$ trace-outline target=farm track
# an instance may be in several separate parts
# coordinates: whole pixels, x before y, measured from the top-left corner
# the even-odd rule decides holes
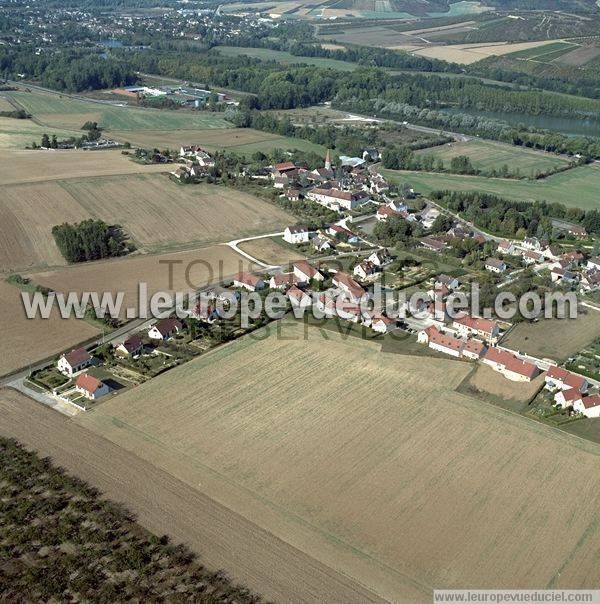
[[[184,542],[201,556],[201,562],[214,569],[224,569],[234,580],[275,601],[298,602],[321,601],[346,603],[359,602],[385,602],[381,598],[339,573],[308,556],[207,496],[133,454],[14,391],[4,389],[0,391],[1,435],[15,438],[41,455],[51,457],[55,463],[101,490],[104,496],[124,504],[136,515],[138,522],[157,535],[168,534],[175,542]]]

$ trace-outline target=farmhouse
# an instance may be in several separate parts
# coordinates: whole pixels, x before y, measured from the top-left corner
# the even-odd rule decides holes
[[[535,364],[519,359],[509,352],[495,347],[492,347],[488,349],[483,358],[483,362],[513,381],[530,381],[539,373],[539,369]]]
[[[386,248],[383,248],[374,252],[366,259],[377,267],[382,267],[391,262],[392,261],[392,257],[389,252]]]
[[[361,279],[365,279],[370,276],[376,273],[377,269],[376,265],[368,260],[365,260],[355,266],[353,270],[353,274]]]
[[[87,398],[91,400],[96,400],[110,392],[110,387],[100,380],[86,373],[83,373],[78,376],[75,385],[76,390],[82,394]]]
[[[559,389],[563,391],[571,390],[580,394],[587,392],[589,385],[585,377],[579,375],[569,371],[561,367],[551,366],[548,370],[545,377],[545,382],[547,390],[552,390]]]
[[[241,288],[245,289],[251,292],[265,288],[265,282],[257,276],[251,273],[242,271],[236,275],[233,279],[233,283],[234,287]]]
[[[92,361],[92,357],[84,348],[77,348],[68,353],[65,354],[60,357],[57,363],[57,367],[60,372],[70,377],[71,377],[76,373],[89,366]]]
[[[465,316],[454,319],[453,326],[458,332],[462,336],[476,335],[491,343],[495,343],[497,341],[499,334],[499,327],[496,321],[465,315]]]
[[[486,345],[482,342],[478,340],[474,339],[469,339],[465,341],[462,352],[463,356],[474,360],[478,360],[484,355],[487,350]]]
[[[365,192],[357,190],[353,191],[345,191],[333,188],[331,189],[323,189],[315,188],[307,193],[308,198],[332,209],[344,208],[348,210],[352,210],[369,201],[369,197]]]
[[[190,146],[182,146],[180,149],[180,156],[186,158],[192,158],[196,160],[200,166],[209,167],[214,167],[215,161],[207,151],[196,145]]]
[[[573,410],[589,418],[600,418],[600,394],[595,394],[593,395],[587,396],[575,401],[573,405]]]
[[[272,174],[273,178],[274,178],[293,172],[297,169],[295,164],[292,162],[286,162],[282,163],[276,164],[272,167]]]
[[[493,273],[500,274],[506,271],[507,266],[504,262],[498,259],[494,258],[488,258],[485,263],[485,267],[488,271]]]
[[[324,280],[324,275],[306,261],[304,260],[293,263],[293,269],[294,275],[298,278],[299,282],[303,283],[307,283],[311,281],[311,280],[322,281]]]
[[[349,298],[351,302],[359,302],[366,291],[349,275],[342,272],[338,272],[333,277],[332,281],[333,285],[340,288]]]
[[[115,352],[119,355],[124,356],[136,356],[140,354],[143,350],[143,343],[142,338],[136,335],[133,335],[115,348]]]
[[[172,335],[181,331],[183,327],[182,323],[177,318],[169,318],[160,320],[149,329],[148,334],[149,338],[156,340],[160,340],[167,341]]]
[[[287,227],[284,231],[283,239],[287,242],[293,244],[299,244],[308,242],[315,231],[310,229],[306,226],[300,225],[296,225],[298,226]]]
[[[463,349],[463,342],[452,335],[445,334],[433,325],[419,332],[417,339],[421,343],[427,343],[430,348],[455,357],[460,357]]]
[[[439,252],[443,250],[446,246],[446,242],[440,238],[431,236],[427,236],[420,239],[420,243],[423,247],[427,249],[435,252]]]
[[[396,328],[397,324],[395,320],[389,317],[382,315],[378,315],[371,318],[370,325],[371,329],[379,333],[386,333]]]

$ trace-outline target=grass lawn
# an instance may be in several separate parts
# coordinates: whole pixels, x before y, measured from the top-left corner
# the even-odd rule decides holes
[[[438,159],[442,159],[448,168],[452,158],[462,155],[470,157],[472,165],[477,169],[487,174],[493,169],[500,170],[505,164],[511,173],[517,173],[526,177],[534,176],[537,170],[541,172],[557,167],[567,165],[568,161],[561,157],[554,155],[519,147],[480,140],[474,140],[466,142],[456,142],[418,151],[416,155],[431,155]]]
[[[80,130],[86,121],[95,121],[105,130],[122,130],[126,131],[147,130],[199,129],[224,128],[230,126],[219,113],[189,111],[185,110],[170,110],[148,109],[116,106],[98,102],[80,100],[56,93],[17,91],[9,95],[35,118],[39,123],[46,127]]]
[[[600,205],[598,194],[600,187],[600,168],[597,164],[578,167],[537,181],[491,178],[480,176],[469,176],[405,171],[383,170],[389,179],[397,183],[409,183],[415,190],[424,195],[428,195],[431,191],[443,189],[456,190],[477,190],[519,200],[559,202],[569,207],[579,207],[583,209],[597,209]]]

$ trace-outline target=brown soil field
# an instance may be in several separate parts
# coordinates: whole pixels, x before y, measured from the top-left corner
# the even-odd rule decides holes
[[[561,65],[579,67],[588,63],[600,56],[600,47],[594,46],[584,46],[576,49],[557,58],[553,62]]]
[[[254,257],[268,264],[280,265],[307,257],[299,252],[284,244],[280,244],[276,240],[269,238],[263,238],[242,243],[238,247],[242,250],[248,253]]]
[[[251,129],[239,128],[230,129],[182,130],[149,130],[127,131],[111,131],[110,135],[117,140],[128,141],[132,144],[147,148],[157,147],[161,149],[167,148],[178,149],[183,145],[199,145],[210,151],[266,141],[277,140],[283,138],[278,135]]]
[[[124,292],[124,301],[121,316],[125,316],[126,307],[138,307],[138,283],[146,283],[149,295],[160,291],[169,292],[187,292],[204,285],[219,283],[224,277],[231,276],[240,271],[255,268],[242,257],[226,246],[213,246],[190,251],[153,255],[137,255],[103,261],[73,265],[28,275],[34,283],[46,286],[63,293],[73,292]]]
[[[294,547],[392,601],[431,601],[432,588],[523,588],[532,587],[581,588],[597,586],[597,553],[600,546],[600,476],[597,471],[600,448],[455,391],[471,368],[465,363],[381,353],[379,345],[286,321],[218,349],[78,416],[75,421],[120,445],[232,509]]]
[[[46,320],[39,319],[29,320],[25,315],[21,298],[21,291],[17,288],[0,279],[0,327],[5,343],[5,351],[0,358],[0,375],[4,375],[64,350],[80,342],[95,336],[99,331],[84,321],[75,319],[64,320],[56,316]]]
[[[18,439],[28,448],[52,459],[54,463],[99,489],[105,497],[124,504],[133,512],[141,525],[158,535],[167,534],[176,542],[183,542],[199,554],[201,562],[213,570],[222,569],[234,580],[273,601],[300,602],[317,601],[337,603],[382,602],[376,596],[350,579],[310,558],[198,490],[193,488],[138,456],[77,425],[65,417],[12,390],[2,389],[0,393],[0,435]]]
[[[139,249],[159,251],[224,242],[235,237],[244,237],[277,230],[294,221],[292,217],[272,204],[240,191],[214,185],[180,186],[161,174],[150,174],[87,178],[3,186],[0,198],[0,212],[5,221],[0,226],[0,271],[33,269],[67,264],[55,244],[51,231],[53,226],[67,221],[75,222],[88,218],[99,218],[110,224],[120,224]]]
[[[537,357],[548,358],[558,361],[565,359],[579,351],[600,335],[600,312],[580,306],[577,319],[557,319],[541,320],[537,323],[519,323],[502,342],[502,345],[515,350],[519,350]]]
[[[163,165],[143,165],[132,161],[118,150],[92,151],[69,150],[59,151],[24,150],[0,150],[0,185],[13,184],[93,176],[145,173],[167,172],[168,168]]]

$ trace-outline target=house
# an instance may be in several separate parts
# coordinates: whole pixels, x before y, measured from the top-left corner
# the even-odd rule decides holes
[[[595,394],[593,395],[587,396],[575,401],[573,405],[574,412],[582,413],[585,417],[592,418],[600,418],[600,394]]]
[[[316,231],[310,229],[306,226],[300,225],[296,225],[298,226],[287,227],[284,231],[283,239],[287,242],[291,244],[298,244],[305,243],[309,242],[310,238]]]
[[[382,315],[376,315],[371,318],[370,325],[371,329],[379,333],[386,333],[396,328],[397,324],[396,320],[386,316]]]
[[[318,252],[322,252],[331,249],[331,244],[328,239],[318,236],[312,240],[312,245],[314,249]]]
[[[451,291],[456,289],[459,287],[460,283],[458,279],[454,277],[444,274],[439,274],[435,281],[434,288],[440,288],[444,286]]]
[[[440,252],[446,248],[446,242],[440,238],[431,236],[427,236],[420,239],[421,246],[429,250],[436,252]]]
[[[251,292],[265,288],[265,282],[257,276],[253,274],[248,272],[242,271],[235,276],[233,280],[233,286],[238,288],[242,288],[247,290]]]
[[[190,170],[186,167],[182,166],[173,171],[170,172],[170,174],[179,180],[186,180],[190,178],[191,174]]]
[[[525,238],[522,243],[522,247],[529,250],[538,251],[542,251],[542,245],[538,239],[534,237]]]
[[[210,173],[207,166],[193,164],[190,168],[190,175],[196,178],[206,176]]]
[[[342,297],[337,298],[327,293],[322,293],[318,298],[316,302],[317,309],[327,317],[337,317],[357,324],[362,318],[362,312],[360,306],[354,301],[347,300]]]
[[[270,279],[269,284],[270,289],[287,289],[293,285],[297,285],[298,279],[294,273],[277,273]]]
[[[531,250],[525,250],[522,255],[523,262],[528,265],[531,264],[540,263],[544,261],[544,257],[542,253]]]
[[[307,262],[307,261],[303,260],[302,261],[298,261],[293,264],[293,273],[298,279],[300,283],[308,283],[312,280],[319,281],[324,281],[325,277],[322,273]]]
[[[346,191],[333,188],[331,189],[324,189],[316,188],[309,191],[306,196],[310,199],[333,209],[343,208],[349,210],[353,210],[369,201],[368,195],[363,191],[358,190],[350,191]]]
[[[589,291],[593,291],[600,288],[600,270],[588,270],[581,274],[580,284],[584,290]]]
[[[370,184],[369,189],[371,193],[382,194],[390,190],[390,185],[382,176],[378,175],[378,176],[372,178]]]
[[[572,251],[562,255],[560,258],[562,268],[571,268],[580,266],[584,259],[584,255],[579,251]],[[568,264],[563,265],[565,261]]]
[[[65,354],[60,357],[57,363],[57,367],[60,372],[70,377],[71,377],[76,373],[87,367],[92,363],[93,357],[88,352],[88,351],[82,348],[77,348],[68,353]]]
[[[430,206],[421,212],[421,220],[423,227],[427,229],[431,228],[437,217],[439,216],[440,212],[437,208]]]
[[[176,333],[179,333],[183,327],[182,323],[177,318],[168,318],[157,321],[149,330],[148,333],[149,338],[156,340],[161,340],[166,341]]]
[[[376,274],[377,270],[377,266],[368,260],[365,260],[358,264],[354,267],[353,274],[361,279],[365,279],[369,276]]]
[[[589,385],[586,379],[582,376],[569,371],[561,367],[555,366],[551,366],[547,371],[545,378],[546,389],[551,390],[560,389],[561,391],[572,390],[580,394],[587,392]]]
[[[555,404],[565,409],[569,407],[573,407],[575,402],[576,401],[581,399],[583,395],[574,389],[569,390],[561,390],[554,396]]]
[[[487,350],[487,346],[482,342],[476,339],[468,339],[464,343],[462,352],[463,356],[474,360],[478,360],[484,355]]]
[[[507,255],[514,255],[516,250],[515,246],[511,241],[507,240],[501,240],[498,245],[497,250],[500,254]]]
[[[587,270],[595,270],[600,271],[600,257],[594,257],[589,259],[588,260],[586,266]]]
[[[538,375],[539,369],[535,364],[521,360],[508,351],[494,347],[490,347],[485,353],[483,357],[483,362],[502,374],[508,379],[515,381],[529,382]]]
[[[338,224],[331,224],[326,231],[326,233],[342,241],[346,242],[350,244],[354,244],[358,243],[359,239],[358,235],[357,235],[348,229]]]
[[[486,270],[493,273],[500,274],[506,271],[507,267],[505,263],[501,260],[494,258],[488,258],[485,262],[485,266]]]
[[[115,348],[116,353],[121,356],[130,356],[132,357],[137,356],[143,352],[143,342],[141,337],[137,335],[133,335]]]
[[[347,295],[351,302],[359,302],[365,293],[365,290],[349,275],[342,272],[338,272],[333,276],[332,281],[333,285],[339,288]]]
[[[91,400],[96,400],[101,397],[104,396],[110,392],[110,387],[100,380],[86,373],[83,373],[78,376],[75,385],[76,390],[82,394],[87,398]]]
[[[388,205],[380,205],[377,210],[376,215],[376,219],[379,221],[386,221],[390,217],[397,216],[401,216],[401,214]]]
[[[552,282],[557,283],[559,282],[566,285],[575,285],[578,281],[578,275],[568,270],[560,268],[553,268],[550,273]]]
[[[273,180],[273,187],[276,189],[285,189],[289,187],[290,183],[290,178],[285,174],[284,174],[280,176],[275,176]]]
[[[567,233],[579,239],[585,239],[588,237],[588,233],[584,227],[576,225],[570,225],[567,229]]]
[[[294,172],[297,168],[294,162],[285,162],[283,163],[275,164],[272,168],[272,176],[274,179],[285,174],[289,174],[290,172]]]
[[[497,322],[493,320],[469,316],[458,317],[453,320],[453,326],[461,336],[468,337],[466,336],[475,335],[480,337],[491,343],[495,343],[499,336],[500,330]]]
[[[389,252],[386,248],[383,248],[374,252],[366,259],[377,267],[382,267],[388,264],[392,261],[392,257]]]
[[[430,326],[419,333],[417,338],[419,342],[428,344],[429,348],[456,357],[460,357],[463,349],[463,342],[452,335],[446,334],[442,332],[434,326]]]
[[[285,197],[290,201],[299,201],[300,197],[300,191],[297,189],[289,189],[285,191]]]
[[[215,304],[211,301],[207,300],[205,296],[200,296],[202,297],[198,300],[190,314],[194,318],[200,321],[212,324],[219,318],[219,314]]]
[[[180,149],[180,157],[188,158],[192,158],[198,161],[199,166],[214,167],[215,163],[209,152],[198,146],[193,145],[191,146],[182,146]]]
[[[305,308],[312,305],[312,299],[309,293],[304,292],[295,285],[292,285],[286,293],[287,296],[293,306],[299,306]]]
[[[552,244],[544,249],[543,254],[545,258],[551,261],[558,261],[562,253],[562,250],[560,246],[556,244]]]

